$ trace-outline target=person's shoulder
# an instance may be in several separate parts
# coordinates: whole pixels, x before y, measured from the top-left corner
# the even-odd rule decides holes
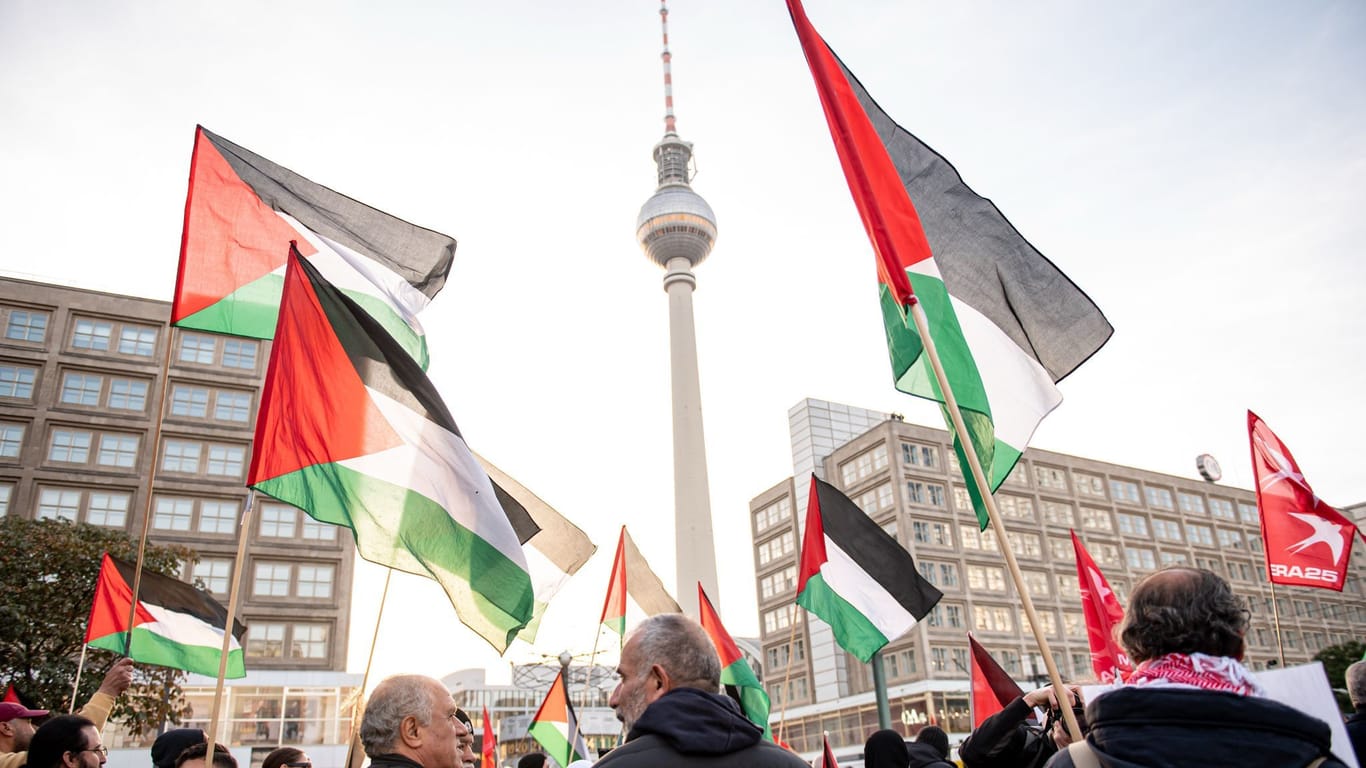
[[[665,740],[653,734],[644,734],[615,748],[596,762],[594,766],[608,766],[618,764],[625,766],[636,764],[644,765],[651,764],[654,757],[651,753],[661,750],[673,751]]]
[[[748,754],[754,758],[753,765],[782,767],[787,766],[809,768],[810,764],[803,760],[796,754],[787,749],[767,740],[762,740],[737,754]]]

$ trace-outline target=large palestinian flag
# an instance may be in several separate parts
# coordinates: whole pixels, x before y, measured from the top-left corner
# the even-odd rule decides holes
[[[406,222],[315,183],[198,126],[192,159],[177,283],[171,312],[174,326],[266,339],[273,338],[290,241],[319,271],[381,323],[425,369],[427,359],[422,330],[415,316],[443,286],[457,245],[452,238]]]
[[[788,6],[815,81],[834,142],[854,199],[877,258],[880,299],[895,384],[899,391],[944,403],[942,395],[909,312],[912,301],[919,300],[970,436],[993,492],[1013,468],[1041,419],[1062,401],[1055,385],[1106,343],[1113,330],[1103,314],[1075,284],[1021,236],[990,200],[980,197],[964,183],[952,165],[885,114],[812,28],[798,0],[788,0]],[[960,445],[955,444],[982,528],[989,520]]]
[[[471,453],[440,396],[418,364],[357,303],[327,282],[313,265],[295,253],[286,272],[279,324],[262,395],[248,484],[273,497],[300,508],[319,521],[351,527],[360,555],[373,562],[436,579],[447,593],[461,620],[501,652],[533,616],[534,595],[522,544],[538,532],[533,519],[518,505],[503,505],[488,474]]]
[[[589,758],[589,753],[567,692],[562,670],[557,675],[533,719],[528,732],[561,767],[568,766],[572,761]]]
[[[216,678],[219,672],[227,610],[207,593],[181,581],[143,569],[130,645],[128,624],[136,566],[105,553],[102,561],[85,635],[85,644],[127,656],[139,662],[184,670]],[[234,620],[233,638],[230,642],[226,678],[240,678],[246,675],[241,640],[246,628]]]
[[[622,636],[623,643],[627,625],[628,604],[633,602],[646,617],[664,613],[681,613],[682,609],[670,594],[638,549],[624,524],[620,532],[618,546],[615,554],[600,624]]]
[[[768,695],[732,637],[722,623],[699,581],[698,588],[700,623],[711,639],[720,659],[721,669],[720,681],[727,695],[735,699],[748,719],[763,729],[763,737],[772,740],[769,718],[771,703]]]
[[[883,646],[906,633],[937,604],[943,594],[918,573],[911,554],[867,515],[851,499],[813,474],[800,560],[797,603],[829,624],[839,645],[865,663]]]

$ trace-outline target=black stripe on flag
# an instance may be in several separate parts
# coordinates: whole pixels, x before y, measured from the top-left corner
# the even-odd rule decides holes
[[[404,221],[307,179],[201,127],[203,133],[242,181],[269,207],[288,214],[312,231],[352,249],[383,264],[430,299],[443,287],[452,264],[456,243],[451,237]]]
[[[188,615],[207,624],[221,629],[226,626],[227,609],[207,593],[185,582],[151,571],[144,567],[139,588],[138,601],[143,604],[158,606],[172,612]],[[110,559],[131,592],[136,566],[111,555]],[[233,635],[240,641],[246,630],[245,625],[235,619]],[[127,620],[125,615],[120,622]]]
[[[819,513],[825,536],[851,558],[866,573],[887,591],[904,608],[918,620],[923,618],[942,597],[942,593],[918,572],[911,554],[869,517],[849,498],[829,483],[816,478]]]

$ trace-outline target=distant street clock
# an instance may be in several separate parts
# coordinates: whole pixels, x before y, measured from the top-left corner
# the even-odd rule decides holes
[[[1213,482],[1219,481],[1222,477],[1222,471],[1220,466],[1216,459],[1210,454],[1201,454],[1196,459],[1197,468],[1200,474],[1206,481]]]

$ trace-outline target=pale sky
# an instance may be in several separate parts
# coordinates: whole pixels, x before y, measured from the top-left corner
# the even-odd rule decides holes
[[[651,149],[664,131],[658,4],[649,0],[564,2],[267,2],[6,0],[0,17],[0,269],[38,279],[167,299],[173,289],[193,131],[197,123],[320,183],[460,241],[449,284],[424,314],[436,382],[469,443],[581,526],[601,548],[548,615],[541,643],[511,651],[509,660],[591,649],[618,526],[626,521],[667,585],[674,581],[667,308],[659,270],[634,242],[635,215],[656,184]],[[1112,341],[1062,385],[1066,401],[1039,428],[1033,446],[1192,477],[1196,454],[1214,453],[1231,485],[1251,486],[1244,411],[1254,408],[1290,447],[1318,494],[1338,506],[1366,500],[1359,439],[1366,427],[1362,404],[1366,218],[1366,6],[1358,2],[959,2],[808,0],[810,20],[891,116],[938,151],[1096,301],[1117,329]],[[852,204],[783,1],[676,0],[669,16],[679,133],[696,144],[696,189],[716,210],[720,236],[711,258],[699,267],[695,308],[724,621],[734,635],[758,634],[747,501],[791,473],[786,410],[806,396],[906,414],[909,420],[941,427],[938,411],[893,390],[878,313],[873,257]],[[435,583],[399,574],[380,630],[374,675],[487,665],[505,679],[507,664],[459,624]],[[353,612],[352,669],[361,672],[377,607],[380,568],[361,566]]]

